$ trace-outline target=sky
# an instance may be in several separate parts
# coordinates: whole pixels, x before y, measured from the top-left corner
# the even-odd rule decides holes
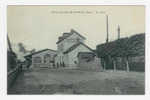
[[[106,39],[106,14],[108,15],[109,31],[109,41],[112,41],[117,39],[117,30],[118,24],[120,27],[120,37],[128,37],[132,35],[141,33],[145,32],[145,7],[141,5],[142,6],[15,6],[17,5],[13,6],[12,5],[7,7],[7,32],[11,42],[14,45],[16,45],[20,42],[24,44],[27,49],[33,49],[39,50],[47,48],[57,50],[57,47],[56,42],[58,41],[58,37],[62,35],[65,32],[70,32],[71,28],[75,30],[86,38],[86,42],[85,43],[90,47],[94,49],[95,49],[97,44],[105,43]]]

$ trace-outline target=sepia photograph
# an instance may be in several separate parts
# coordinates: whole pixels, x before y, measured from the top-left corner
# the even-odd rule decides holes
[[[8,5],[7,8],[7,94],[10,95],[144,95],[145,93],[145,22],[145,5]]]

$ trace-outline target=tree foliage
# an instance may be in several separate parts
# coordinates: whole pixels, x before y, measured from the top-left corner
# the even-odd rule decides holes
[[[17,57],[15,53],[11,51],[7,51],[7,59],[8,71],[16,67],[17,65]]]
[[[23,43],[18,43],[19,51],[20,52],[25,53],[23,54],[27,53],[27,51]]]
[[[145,34],[141,33],[142,34],[139,34],[132,36],[128,38],[122,38],[108,43],[102,44],[97,46],[97,52],[99,57],[104,57],[109,55],[110,56],[114,57],[129,56],[135,56],[144,55],[145,53]]]

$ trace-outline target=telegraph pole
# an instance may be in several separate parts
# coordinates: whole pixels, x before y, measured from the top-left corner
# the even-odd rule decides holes
[[[117,28],[118,34],[118,39],[120,39],[120,26],[118,24],[118,30]]]
[[[108,43],[109,39],[109,33],[108,26],[109,28],[108,23],[108,15],[106,15],[106,33],[107,31],[106,43]]]

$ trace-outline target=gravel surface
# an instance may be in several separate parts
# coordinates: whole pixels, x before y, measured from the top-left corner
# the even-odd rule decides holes
[[[15,82],[12,87],[8,90],[8,94],[102,94],[106,95],[121,94],[140,94],[140,95],[144,94],[145,88],[144,83],[145,85],[145,79],[144,77],[145,73],[141,72],[132,72],[118,71],[112,72],[114,71],[96,72],[86,71],[63,69],[38,69],[34,70],[31,70],[25,71],[20,74]]]

